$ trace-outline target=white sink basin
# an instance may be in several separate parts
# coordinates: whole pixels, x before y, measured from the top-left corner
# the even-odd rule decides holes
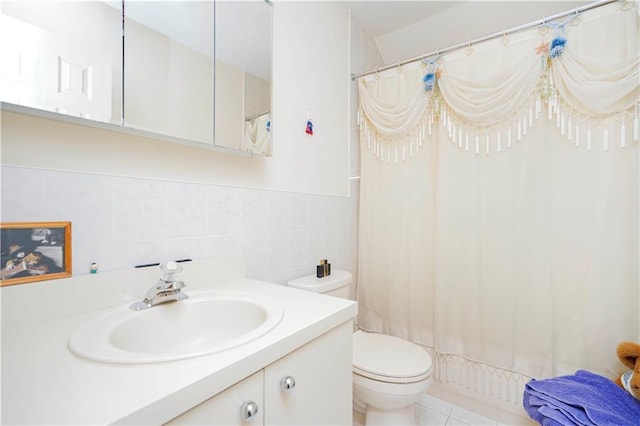
[[[267,333],[279,323],[283,315],[283,307],[277,301],[229,292],[192,293],[188,299],[163,304],[141,311],[134,311],[125,306],[114,308],[97,317],[76,331],[69,340],[69,347],[75,354],[92,360],[111,363],[146,363],[170,361],[205,355],[226,350],[249,342]]]

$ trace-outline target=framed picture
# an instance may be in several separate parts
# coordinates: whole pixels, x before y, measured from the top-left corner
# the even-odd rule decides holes
[[[14,223],[0,223],[1,262],[0,286],[5,286],[68,277],[72,276],[71,239],[71,222],[18,222]]]

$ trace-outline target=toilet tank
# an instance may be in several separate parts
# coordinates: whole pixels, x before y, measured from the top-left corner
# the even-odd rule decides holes
[[[352,281],[352,275],[350,272],[342,270],[333,270],[329,276],[321,278],[317,278],[316,275],[308,275],[292,280],[287,283],[288,286],[299,289],[328,295],[348,299],[350,295],[350,288]]]

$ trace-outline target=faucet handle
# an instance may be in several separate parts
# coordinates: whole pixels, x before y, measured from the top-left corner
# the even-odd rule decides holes
[[[131,305],[129,308],[136,311],[146,309],[159,304],[181,300],[188,298],[188,296],[180,290],[186,286],[183,281],[176,280],[174,275],[182,271],[182,267],[175,261],[170,261],[160,264],[159,266],[163,273],[162,276],[155,285],[148,289],[147,293],[144,299]]]
[[[160,263],[159,267],[163,273],[162,280],[169,282],[170,281],[174,281],[174,275],[180,273],[183,269],[181,265],[174,261],[166,261],[168,262]]]

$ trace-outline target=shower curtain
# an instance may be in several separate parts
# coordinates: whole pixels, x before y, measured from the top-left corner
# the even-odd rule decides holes
[[[362,329],[400,336],[428,347],[435,357],[437,379],[469,385],[478,371],[517,376],[522,379],[548,377],[584,369],[611,376],[621,368],[615,353],[619,341],[640,339],[639,302],[639,169],[638,104],[640,100],[638,17],[636,9],[623,10],[618,2],[561,21],[446,55],[360,79],[361,175],[358,323]]]

